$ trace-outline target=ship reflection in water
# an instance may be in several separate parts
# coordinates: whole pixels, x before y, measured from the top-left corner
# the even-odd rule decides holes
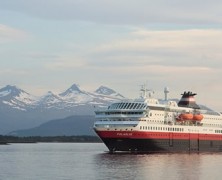
[[[191,154],[174,154],[176,153],[170,154],[113,154],[105,153],[103,154],[99,154],[95,156],[95,169],[97,169],[98,177],[103,177],[100,179],[137,179],[141,180],[146,179],[165,179],[177,180],[179,179],[183,180],[201,179],[199,180],[210,179],[221,179],[220,169],[217,166],[222,159],[221,154],[204,153],[202,154],[195,153]]]

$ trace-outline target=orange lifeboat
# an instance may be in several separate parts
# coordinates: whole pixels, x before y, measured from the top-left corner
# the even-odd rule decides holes
[[[203,119],[203,115],[201,114],[194,114],[193,116],[193,120],[197,121],[201,121]]]
[[[183,113],[179,115],[177,119],[178,120],[182,121],[185,120],[193,120],[193,114],[189,113]]]

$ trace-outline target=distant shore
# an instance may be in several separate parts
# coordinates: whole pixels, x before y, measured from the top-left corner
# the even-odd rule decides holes
[[[60,136],[34,136],[24,137],[12,136],[8,136],[0,135],[0,145],[4,145],[12,143],[32,143],[49,142],[59,142],[64,143],[68,142],[73,143],[87,143],[91,142],[92,143],[96,143],[101,142],[100,138],[96,136]]]

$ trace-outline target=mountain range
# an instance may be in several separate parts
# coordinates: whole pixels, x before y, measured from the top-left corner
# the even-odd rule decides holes
[[[104,86],[101,86],[93,92],[89,92],[82,89],[77,84],[73,84],[72,86],[63,92],[56,94],[50,91],[49,91],[44,95],[39,97],[31,94],[15,86],[8,85],[0,89],[0,134],[4,134],[21,129],[25,129],[32,128],[36,127],[51,120],[61,118],[65,118],[70,116],[93,115],[95,108],[99,108],[107,106],[114,101],[118,101],[125,98],[123,96],[112,89]]]

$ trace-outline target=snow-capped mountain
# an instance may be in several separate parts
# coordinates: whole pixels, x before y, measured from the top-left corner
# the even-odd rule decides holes
[[[35,105],[36,109],[37,107],[41,107],[42,109],[47,108],[47,109],[52,108],[59,107],[63,101],[59,96],[55,94],[51,91],[48,91],[47,94],[44,95],[38,99],[35,103],[36,107]]]
[[[7,86],[1,89],[0,90],[0,101],[1,103],[9,106],[13,108],[24,111],[27,107],[31,108],[33,106],[37,99],[35,96],[31,95],[23,90],[20,89],[15,86],[7,85]]]
[[[74,84],[64,92],[59,94],[59,95],[63,97],[68,96],[73,96],[75,94],[80,94],[80,93],[84,94],[84,91],[80,90],[80,89],[79,85],[75,84]]]
[[[81,89],[78,84],[74,84],[64,92],[59,94],[59,95],[63,100],[65,102],[69,103],[69,105],[72,104],[76,106],[77,105],[81,105],[85,104],[90,103],[93,101],[93,97],[92,97],[91,93]]]
[[[117,93],[113,90],[104,86],[99,87],[95,92],[88,92],[84,90],[81,89],[78,85],[74,84],[72,86],[63,92],[59,94],[55,94],[49,90],[48,93],[43,96],[39,97],[34,96],[22,90],[15,86],[12,86],[8,85],[0,90],[0,102],[5,105],[7,106],[25,111],[32,109],[36,109],[40,108],[41,109],[45,108],[58,109],[64,109],[78,106],[79,105],[99,105],[103,106],[108,104],[113,101],[116,100],[124,98],[123,96]]]
[[[79,86],[74,83],[71,87],[58,94],[49,91],[44,95],[40,97],[32,95],[29,93],[15,86],[8,85],[0,90],[0,112],[1,116],[0,121],[0,134],[19,129],[30,128],[53,119],[59,118],[63,118],[74,115],[94,115],[94,107],[103,107],[109,105],[112,101],[117,101],[124,98],[113,90],[109,88],[102,86],[93,92],[89,92],[84,90]]]

